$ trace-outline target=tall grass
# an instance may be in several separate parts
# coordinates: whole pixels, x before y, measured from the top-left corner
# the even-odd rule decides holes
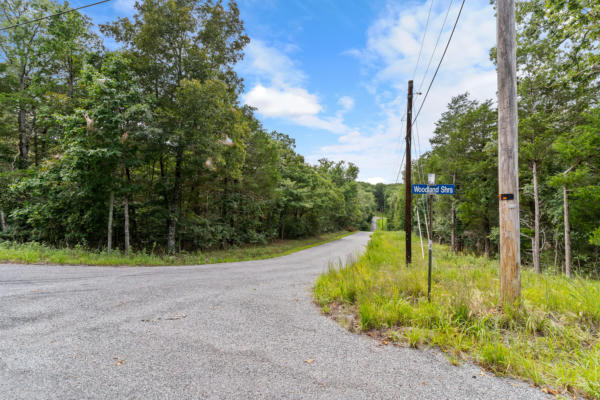
[[[375,232],[365,254],[355,263],[339,270],[333,268],[319,278],[315,287],[315,299],[329,310],[341,307],[352,309],[356,317],[356,325],[361,331],[379,330],[391,340],[401,341],[415,347],[425,344],[442,349],[452,361],[471,360],[498,374],[520,377],[540,386],[556,388],[562,392],[600,399],[600,282],[577,278],[571,280],[559,275],[545,274],[539,275],[525,269],[522,274],[522,301],[513,307],[500,310],[498,261],[469,255],[455,255],[446,246],[435,246],[434,254],[432,303],[427,302],[427,264],[413,248],[413,264],[409,270],[403,264],[405,250],[403,232]]]
[[[342,232],[328,233],[318,236],[304,239],[275,241],[266,245],[251,245],[225,250],[217,250],[204,252],[182,253],[173,256],[143,251],[134,252],[128,255],[120,251],[93,251],[81,247],[69,248],[55,248],[37,243],[0,242],[0,262],[24,263],[29,264],[58,264],[112,266],[151,266],[174,265],[191,265],[206,264],[263,259],[281,256],[329,242],[351,234],[351,232]]]
[[[380,216],[376,221],[377,226],[377,230],[383,230],[388,225],[388,221],[387,217]]]

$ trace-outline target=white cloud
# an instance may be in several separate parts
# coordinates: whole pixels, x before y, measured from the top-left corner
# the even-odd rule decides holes
[[[339,138],[339,142],[342,143],[348,143],[359,137],[360,137],[360,133],[357,131],[353,131]]]
[[[316,96],[301,88],[285,88],[271,87],[267,88],[259,84],[242,97],[245,103],[257,108],[262,115],[269,117],[275,117],[294,118],[312,116],[319,113],[322,109]]]
[[[435,44],[447,10],[445,4],[438,4],[434,7],[420,57],[420,42],[426,25],[429,2],[425,2],[418,7],[410,9],[390,3],[384,15],[372,25],[368,32],[367,46],[362,52],[364,57],[371,61],[373,76],[372,83],[377,87],[384,86],[385,90],[395,88],[395,94],[405,104],[407,81],[414,78],[415,91],[425,92],[448,39],[455,19],[460,8],[457,3],[451,9],[437,48]],[[464,8],[454,35],[424,108],[423,112],[429,111],[429,119],[425,118],[421,119],[424,130],[431,133],[434,121],[444,109],[452,96],[468,91],[477,98],[482,99],[494,96],[496,88],[496,82],[490,78],[490,71],[495,76],[494,68],[489,59],[489,50],[495,43],[495,21],[492,7],[487,0],[481,0],[467,3]],[[435,47],[435,54],[426,76],[424,74]],[[422,98],[417,95],[414,106],[419,106]],[[413,75],[418,60],[418,67]]]
[[[278,87],[284,87],[297,86],[306,80],[306,74],[302,72],[285,52],[279,50],[274,47],[267,46],[263,41],[259,40],[253,39],[245,49],[245,58],[241,68],[243,74],[255,76],[260,79],[265,79],[272,85]],[[294,46],[288,44],[283,46],[289,51],[293,50]]]
[[[361,85],[381,111],[359,128],[346,125],[344,118],[355,105],[354,97],[342,96],[337,99],[337,109],[327,109],[319,95],[308,88],[308,78],[292,55],[300,51],[296,46],[285,44],[272,45],[255,39],[246,50],[246,59],[241,69],[242,75],[250,78],[249,90],[244,97],[245,103],[256,107],[259,114],[268,117],[285,119],[301,126],[319,129],[339,134],[338,142],[314,150],[306,159],[315,162],[322,157],[353,162],[361,168],[360,180],[383,178],[387,182],[396,182],[404,149],[405,127],[402,117],[406,109],[406,89],[408,79],[415,79],[415,91],[425,92],[447,41],[459,8],[456,1],[450,12],[427,74],[425,73],[449,3],[435,1],[418,68],[414,74],[430,2],[422,0],[410,7],[404,2],[389,0],[387,5],[366,32],[364,48],[350,49],[343,53],[359,60],[363,77]],[[476,100],[495,98],[496,84],[495,68],[489,59],[489,50],[495,43],[495,24],[494,11],[488,0],[473,0],[466,3],[450,46],[414,130],[413,149],[420,154],[430,148],[428,139],[432,136],[435,122],[444,110],[451,97],[468,91]],[[414,99],[414,113],[418,110],[424,96],[416,95]]]
[[[304,86],[307,76],[296,64],[285,51],[292,52],[299,51],[296,46],[288,44],[283,46],[286,51],[270,46],[259,40],[253,40],[247,48],[245,60],[240,68],[243,75],[252,77],[256,82],[250,90],[242,96],[244,103],[256,108],[258,113],[266,117],[286,119],[301,126],[328,131],[334,133],[341,134],[349,131],[343,120],[343,114],[351,109],[354,104],[354,100],[347,96],[340,97],[338,104],[342,107],[335,115],[331,116],[322,115],[324,110],[317,95],[308,91]]]
[[[293,122],[297,123],[299,125],[311,128],[320,129],[334,133],[338,134],[342,134],[350,129],[348,128],[344,122],[342,118],[338,116],[332,117],[328,117],[324,116],[322,117],[315,115],[309,115],[296,118],[292,118]]]
[[[342,112],[346,112],[351,110],[354,106],[355,103],[353,98],[348,96],[343,96],[338,100],[338,104],[342,107]]]
[[[424,75],[448,6],[448,2],[435,2],[418,67],[414,74],[419,54],[421,39],[425,26],[430,3],[426,1],[413,7],[390,0],[378,19],[373,22],[367,32],[365,48],[349,50],[345,53],[360,60],[365,80],[362,85],[372,95],[383,116],[383,122],[375,128],[346,133],[338,139],[337,145],[321,147],[320,152],[333,159],[345,159],[356,163],[361,169],[361,179],[376,176],[384,176],[387,182],[395,182],[404,149],[405,128],[402,119],[406,109],[407,80],[414,79],[415,92],[421,91],[424,95],[447,41],[459,8],[456,3],[451,9],[428,72]],[[452,97],[468,91],[473,98],[480,100],[495,98],[496,84],[496,71],[489,58],[489,50],[495,43],[495,24],[494,11],[488,0],[475,0],[466,3],[447,53],[414,129],[413,150],[421,154],[430,148],[429,140],[432,136],[436,122]],[[413,104],[415,116],[423,99],[423,95],[415,95]]]
[[[372,178],[367,178],[365,181],[369,183],[374,185],[378,183],[384,183],[386,182],[384,178],[382,177],[370,177]]]
[[[309,161],[314,162],[323,157],[336,161],[343,160],[355,163],[360,169],[359,179],[366,180],[374,176],[383,176],[386,182],[396,182],[396,178],[401,178],[398,174],[399,165],[401,160],[404,140],[404,133],[398,117],[389,114],[388,120],[369,130],[370,135],[364,135],[355,130],[340,136],[337,144],[323,146],[308,157]]]

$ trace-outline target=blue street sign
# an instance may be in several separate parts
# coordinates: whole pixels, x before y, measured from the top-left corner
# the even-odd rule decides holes
[[[412,184],[412,194],[421,194],[444,195],[455,195],[455,185],[451,184],[426,185],[426,184]]]

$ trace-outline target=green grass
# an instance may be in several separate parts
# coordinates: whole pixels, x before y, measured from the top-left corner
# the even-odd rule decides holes
[[[341,269],[332,268],[318,279],[315,288],[315,300],[328,310],[342,309],[353,312],[355,316],[354,328],[363,331],[378,330],[390,339],[415,347],[426,345],[441,348],[453,364],[463,360],[472,360],[498,375],[519,377],[542,387],[554,388],[562,393],[600,399],[600,281],[567,278],[549,274],[539,275],[525,269],[522,274],[522,299],[520,304],[502,310],[499,306],[499,286],[498,261],[469,255],[455,255],[445,246],[435,246],[432,298],[431,304],[427,302],[427,260],[422,259],[414,239],[413,264],[409,270],[404,265],[404,234],[400,232],[387,232],[379,231],[374,233],[365,253],[356,263]]]
[[[380,217],[376,220],[377,226],[377,230],[382,230],[385,225],[387,225],[387,218],[385,217]]]
[[[0,262],[35,264],[97,265],[102,266],[147,266],[207,264],[272,258],[289,254],[335,240],[351,234],[353,232],[341,231],[343,232],[328,233],[309,238],[293,240],[280,240],[264,245],[251,245],[225,250],[217,250],[198,253],[183,253],[171,256],[154,254],[142,251],[127,255],[119,251],[103,252],[94,252],[80,247],[72,248],[54,248],[36,243],[26,243],[0,242]]]

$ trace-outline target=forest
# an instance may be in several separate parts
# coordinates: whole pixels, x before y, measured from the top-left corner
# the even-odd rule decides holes
[[[522,262],[538,272],[548,268],[567,274],[600,274],[600,90],[600,3],[593,1],[559,1],[532,0],[517,2],[517,50],[519,129],[519,164],[521,247]],[[477,101],[467,93],[455,95],[437,122],[429,151],[413,163],[413,183],[426,183],[426,173],[436,173],[438,183],[456,184],[456,196],[440,196],[434,201],[433,228],[435,240],[452,245],[452,249],[493,256],[498,250],[497,112],[494,100]],[[385,206],[389,211],[391,229],[401,229],[404,223],[404,190],[385,190]],[[426,209],[424,196],[415,196],[415,213],[419,210],[423,233]],[[495,49],[489,55],[495,60]],[[413,224],[418,224],[415,214]]]
[[[21,24],[69,9],[69,4],[48,0],[4,0],[0,22],[0,42],[0,240],[41,243],[59,247],[82,246],[91,250],[156,251],[172,253],[237,246],[248,243],[262,243],[279,238],[296,238],[341,230],[367,229],[375,208],[373,187],[357,182],[358,168],[351,163],[323,160],[312,166],[295,151],[295,141],[284,133],[266,131],[254,115],[254,110],[240,103],[245,83],[234,69],[249,41],[235,1],[206,0],[144,0],[137,3],[135,15],[95,27],[89,18],[75,11],[25,24]],[[118,46],[109,51],[96,28]]]

